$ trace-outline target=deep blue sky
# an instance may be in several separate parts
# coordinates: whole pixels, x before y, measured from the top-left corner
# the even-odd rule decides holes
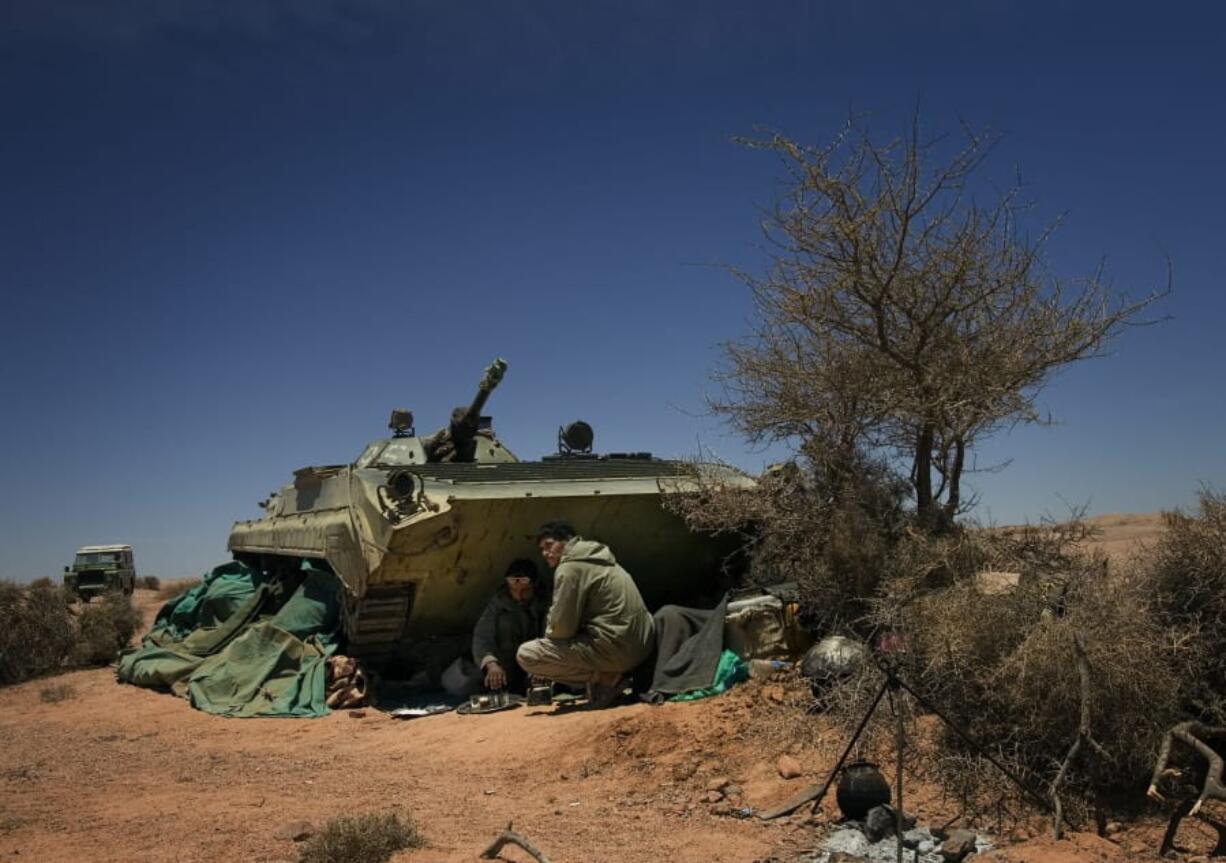
[[[483,366],[500,354],[511,367],[490,405],[501,438],[523,457],[551,451],[558,424],[582,416],[596,427],[598,448],[689,455],[702,446],[753,471],[780,453],[752,451],[702,413],[720,342],[747,332],[748,295],[720,264],[762,269],[757,211],[778,193],[777,163],[730,141],[763,125],[813,143],[829,139],[850,106],[883,131],[899,128],[920,98],[929,129],[955,129],[959,117],[1005,133],[989,172],[1021,170],[1040,217],[1068,216],[1050,254],[1058,273],[1083,274],[1105,256],[1117,288],[1138,296],[1161,284],[1169,254],[1176,290],[1158,309],[1170,322],[1124,334],[1111,357],[1071,368],[1057,378],[1041,400],[1060,424],[995,439],[981,460],[1014,459],[1009,470],[976,479],[983,516],[1010,523],[1087,502],[1094,512],[1148,511],[1191,503],[1200,482],[1223,484],[1226,405],[1218,382],[1226,363],[1223,236],[1226,232],[1226,22],[1215,4],[868,3],[472,3],[9,0],[0,6],[0,406],[4,478],[0,504],[0,578],[55,574],[81,543],[130,541],[141,572],[181,577],[223,560],[228,526],[303,464],[345,462],[383,431],[391,406],[412,407],[425,430],[470,396]]]

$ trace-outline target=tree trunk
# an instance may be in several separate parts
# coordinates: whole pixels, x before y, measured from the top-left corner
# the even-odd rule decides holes
[[[955,453],[953,461],[948,470],[947,480],[948,484],[948,494],[943,509],[942,530],[953,526],[960,507],[960,477],[964,469],[965,459],[965,442],[959,437],[955,445]]]
[[[934,425],[925,421],[919,428],[916,439],[912,481],[916,497],[916,512],[919,523],[926,530],[930,530],[934,527],[936,519],[932,488],[932,451],[935,435]]]

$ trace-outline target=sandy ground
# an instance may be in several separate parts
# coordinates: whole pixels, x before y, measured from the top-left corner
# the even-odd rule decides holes
[[[1155,513],[1146,514],[1116,513],[1094,517],[1086,521],[1099,532],[1087,545],[1105,553],[1113,563],[1123,563],[1154,544],[1164,530],[1163,515]]]
[[[765,706],[779,716],[780,687],[752,681],[721,697],[691,704],[630,705],[599,712],[526,707],[484,717],[447,714],[403,722],[371,709],[312,720],[229,720],[201,714],[174,697],[116,683],[111,670],[98,668],[0,690],[0,861],[292,861],[299,850],[284,828],[301,820],[317,826],[338,815],[396,808],[413,814],[427,839],[427,847],[398,854],[397,861],[471,861],[509,821],[556,861],[668,861],[672,863],[786,861],[815,846],[835,813],[832,800],[816,817],[806,811],[771,823],[713,814],[705,795],[712,780],[724,776],[742,788],[743,804],[758,809],[777,804],[808,782],[820,781],[832,763],[841,740],[814,718],[812,739],[801,743],[758,733]],[[1042,828],[1012,833],[992,859],[1017,863],[1110,863],[1147,858],[1161,830],[1155,816],[1108,839],[1080,834],[1059,843],[1035,836]],[[908,776],[908,808],[930,825],[958,818],[956,808],[920,776]],[[1161,529],[1156,517],[1113,516],[1100,541],[1122,540],[1113,553]],[[786,781],[777,772],[777,758],[786,750],[797,756],[807,775]],[[40,692],[59,683],[72,687],[73,696],[56,704],[43,702]],[[149,617],[159,604],[153,593],[140,591],[137,598]],[[507,848],[505,860],[529,860],[519,849]]]
[[[0,861],[292,861],[298,846],[281,832],[297,820],[318,826],[337,814],[396,809],[413,813],[429,846],[397,855],[397,861],[476,861],[479,851],[510,821],[556,861],[706,863],[790,860],[818,843],[823,826],[835,818],[833,801],[812,821],[807,812],[769,823],[712,814],[705,799],[710,780],[725,776],[743,788],[744,803],[759,809],[781,801],[828,770],[838,739],[795,751],[808,775],[784,781],[775,768],[781,749],[756,739],[751,730],[755,705],[769,696],[769,688],[753,682],[721,698],[692,704],[630,705],[601,712],[522,709],[486,716],[444,715],[400,722],[371,709],[358,719],[345,712],[317,720],[226,720],[193,711],[180,699],[114,683],[109,669],[66,674],[54,681],[72,686],[76,697],[53,705],[38,697],[47,680],[29,683],[0,692]],[[1111,863],[1143,858],[1155,835],[1153,824],[1112,841],[1079,835],[1058,844],[1028,836],[993,860]],[[908,808],[930,825],[954,818],[958,812],[922,779],[908,778]],[[529,860],[519,849],[508,848],[505,860]]]

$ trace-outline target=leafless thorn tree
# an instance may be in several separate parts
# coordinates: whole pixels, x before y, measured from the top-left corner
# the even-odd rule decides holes
[[[1007,189],[986,205],[971,195],[969,183],[999,139],[964,125],[962,147],[948,156],[948,143],[924,140],[917,114],[905,136],[885,144],[876,143],[854,117],[826,148],[806,147],[780,135],[742,143],[778,154],[788,174],[791,189],[764,218],[772,262],[765,276],[737,272],[752,290],[757,320],[751,335],[725,346],[727,362],[719,377],[725,388],[711,406],[754,442],[800,440],[805,456],[836,471],[867,451],[900,463],[909,478],[918,520],[928,530],[943,531],[968,504],[962,484],[971,450],[981,438],[1007,426],[1047,421],[1034,400],[1052,374],[1065,365],[1102,354],[1106,346],[1170,285],[1135,302],[1112,295],[1101,265],[1085,278],[1070,281],[1050,274],[1042,254],[1053,227],[1032,238],[1019,226],[1020,185]]]

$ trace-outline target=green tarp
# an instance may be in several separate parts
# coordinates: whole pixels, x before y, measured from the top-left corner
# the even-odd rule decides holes
[[[735,652],[726,649],[721,652],[713,680],[710,686],[673,695],[669,701],[687,701],[700,699],[723,693],[737,683],[749,679],[748,666]]]
[[[335,649],[340,620],[335,576],[304,562],[301,583],[285,601],[280,603],[280,584],[235,561],[212,570],[197,587],[168,601],[141,646],[122,655],[117,674],[121,681],[152,688],[165,689],[189,699],[194,707],[214,714],[241,717],[316,717],[328,713],[325,701],[325,660]]]
[[[234,561],[215,568],[206,574],[199,585],[169,600],[158,613],[148,638],[160,644],[180,641],[198,629],[216,627],[231,617],[235,611],[252,597],[263,583],[263,576],[238,561]]]

